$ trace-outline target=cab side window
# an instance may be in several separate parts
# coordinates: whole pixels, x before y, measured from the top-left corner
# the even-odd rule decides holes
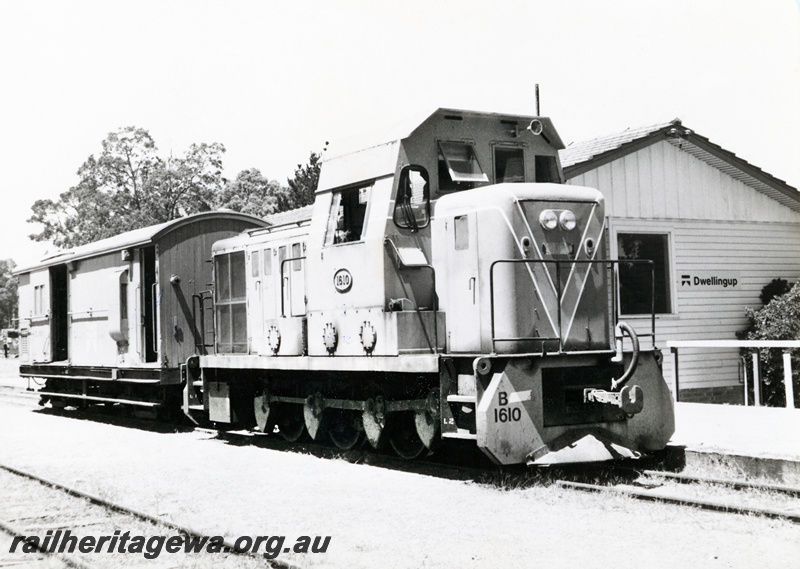
[[[429,177],[427,171],[424,167],[415,165],[407,165],[401,171],[399,179],[393,219],[395,224],[400,228],[409,229],[414,232],[428,225],[430,217],[429,188]]]
[[[372,185],[346,189],[336,192],[333,196],[326,235],[325,244],[331,245],[358,241],[362,240],[365,230],[366,212]]]

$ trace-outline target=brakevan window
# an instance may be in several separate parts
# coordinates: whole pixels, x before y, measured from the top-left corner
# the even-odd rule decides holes
[[[334,193],[326,235],[325,244],[329,245],[359,241],[364,237],[366,212],[372,185],[353,188],[351,188]]]
[[[654,297],[655,314],[671,314],[670,272],[669,267],[669,236],[665,234],[617,233],[618,260],[653,260],[655,299]],[[628,264],[621,262],[619,266],[619,281],[620,313],[624,315],[651,314],[651,267],[647,264]]]
[[[215,257],[215,285],[217,327],[218,331],[217,340],[218,351],[222,353],[247,353],[246,285],[245,281],[246,273],[244,251],[228,254],[219,255]]]
[[[469,143],[459,142],[439,142],[438,173],[439,191],[444,192],[471,189],[480,183],[489,183],[488,177],[481,168],[478,162],[473,145]]]
[[[36,285],[34,288],[34,306],[33,315],[42,315],[44,312],[44,285]]]

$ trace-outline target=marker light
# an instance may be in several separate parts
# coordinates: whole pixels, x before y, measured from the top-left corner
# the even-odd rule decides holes
[[[573,230],[576,226],[576,218],[573,212],[569,210],[565,210],[561,212],[559,220],[561,226],[564,230],[569,231]]]
[[[558,224],[558,217],[554,211],[548,209],[541,212],[539,219],[541,226],[546,230],[552,230],[556,228]]]

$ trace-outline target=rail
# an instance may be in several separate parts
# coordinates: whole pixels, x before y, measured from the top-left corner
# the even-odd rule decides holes
[[[754,406],[761,407],[761,390],[759,370],[759,357],[761,349],[783,349],[784,386],[787,408],[794,408],[794,394],[792,378],[791,355],[791,350],[800,349],[800,341],[785,341],[779,340],[775,341],[759,340],[699,340],[695,341],[667,341],[666,346],[670,349],[672,357],[672,375],[675,401],[679,401],[679,364],[678,349],[683,348],[729,348],[752,349],[754,401]],[[749,391],[746,373],[744,379],[744,405],[749,406]]]
[[[516,259],[501,259],[493,262],[490,267],[490,299],[492,351],[496,352],[496,342],[529,341],[542,341],[542,352],[545,353],[544,344],[549,341],[558,341],[558,353],[563,352],[563,336],[561,312],[562,302],[561,265],[565,264],[571,267],[577,264],[605,264],[606,268],[623,264],[642,264],[650,266],[651,328],[650,334],[639,334],[639,336],[651,337],[654,347],[656,342],[655,327],[655,272],[653,260],[596,260]],[[549,263],[556,265],[556,273],[555,280],[558,311],[557,328],[558,337],[519,337],[497,338],[495,334],[495,308],[494,277],[496,265],[505,264],[544,264]],[[612,311],[612,322],[610,328],[614,328],[618,322],[617,295],[618,271],[614,271],[611,299]],[[539,289],[535,290],[537,298],[540,298]]]

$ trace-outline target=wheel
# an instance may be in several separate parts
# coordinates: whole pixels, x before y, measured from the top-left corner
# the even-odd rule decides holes
[[[416,432],[415,417],[415,413],[409,411],[397,412],[392,419],[392,426],[389,441],[395,452],[402,458],[408,460],[413,460],[427,453],[428,450]]]
[[[303,407],[295,404],[286,404],[281,406],[277,419],[277,424],[279,428],[279,434],[287,441],[292,442],[296,442],[302,439],[306,433],[303,411]]]
[[[263,433],[272,433],[275,424],[274,417],[275,415],[269,402],[269,396],[266,391],[254,397],[254,414],[257,430]]]
[[[336,409],[327,410],[330,414],[328,431],[329,437],[336,447],[343,450],[349,450],[358,446],[363,440],[364,436],[364,432],[361,426],[361,417],[354,412],[350,412]]]

